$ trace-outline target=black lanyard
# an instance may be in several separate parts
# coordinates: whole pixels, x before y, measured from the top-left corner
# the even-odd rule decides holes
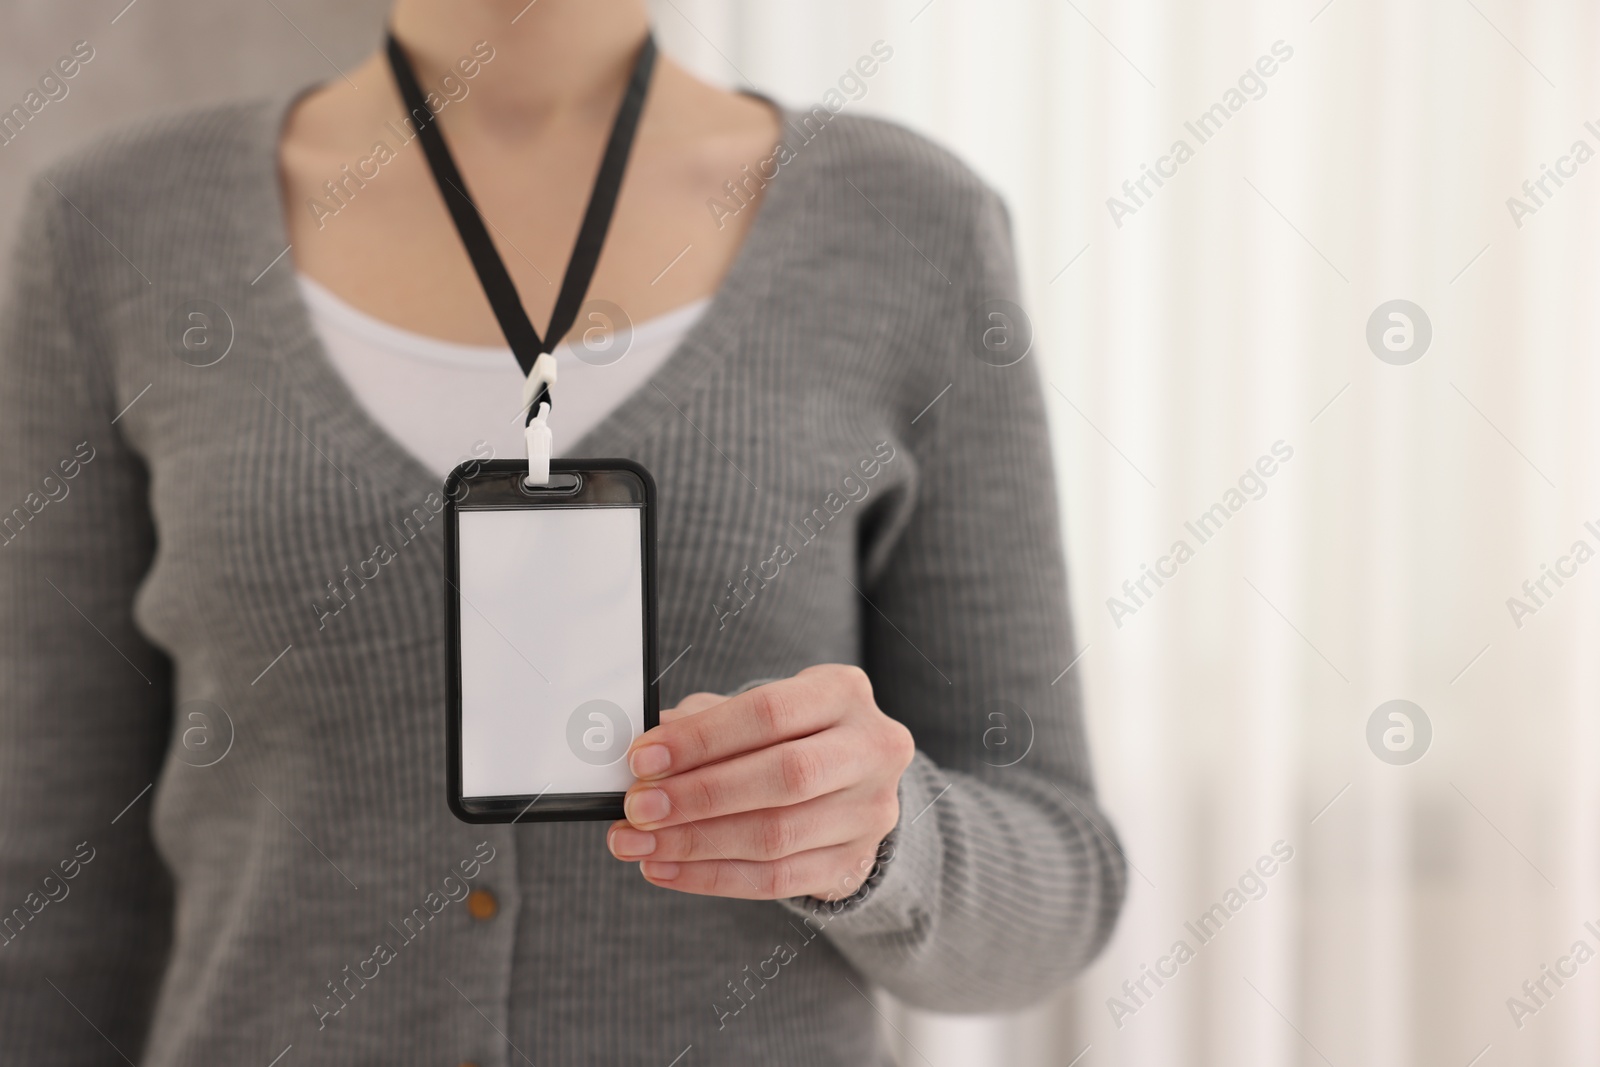
[[[436,183],[508,343],[525,377],[541,354],[549,352],[572,327],[589,286],[605,240],[658,52],[653,37],[647,36],[634,65],[628,85],[613,122],[611,132],[545,336],[541,338],[528,317],[513,282],[473,202],[404,51],[391,33],[387,36],[386,49],[390,66],[417,132]],[[549,387],[542,385],[527,409],[530,423],[542,403],[550,403]]]

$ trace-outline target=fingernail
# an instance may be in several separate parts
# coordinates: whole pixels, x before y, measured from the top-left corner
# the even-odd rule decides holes
[[[636,778],[647,778],[663,774],[669,768],[671,760],[670,752],[666,746],[653,744],[641,747],[631,754],[629,761],[630,769]]]
[[[628,796],[625,803],[625,810],[629,821],[637,825],[654,823],[664,819],[670,811],[670,801],[665,793],[657,789],[645,789]]]
[[[653,881],[672,881],[679,875],[680,865],[674,862],[655,862],[647,861],[641,863],[641,873],[647,878]]]
[[[629,828],[618,828],[612,832],[609,843],[610,849],[617,858],[630,860],[649,855],[655,851],[656,839],[654,834]]]

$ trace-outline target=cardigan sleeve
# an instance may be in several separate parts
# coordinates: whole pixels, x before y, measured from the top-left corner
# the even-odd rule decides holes
[[[168,662],[134,628],[133,598],[156,548],[142,464],[118,438],[112,386],[101,369],[91,328],[96,310],[87,278],[72,269],[71,246],[83,239],[102,240],[68,202],[69,181],[58,173],[56,185],[38,181],[28,201],[0,316],[0,685],[0,1062],[39,1065],[121,1064],[138,1058],[169,938],[172,890],[148,831],[155,780],[169,729],[171,692]]]
[[[1096,804],[1075,669],[1062,673],[1078,654],[1068,616],[1066,579],[1037,352],[1017,358],[1024,329],[1006,212],[998,197],[984,188],[969,221],[963,271],[952,274],[948,313],[938,327],[942,374],[926,394],[951,386],[906,434],[918,470],[915,508],[881,570],[867,573],[860,603],[867,669],[880,707],[912,730],[918,751],[900,783],[900,817],[867,884],[842,902],[790,900],[863,973],[909,1004],[949,1011],[1013,1010],[1043,998],[1080,971],[1107,941],[1124,896],[1126,863],[1112,829]]]

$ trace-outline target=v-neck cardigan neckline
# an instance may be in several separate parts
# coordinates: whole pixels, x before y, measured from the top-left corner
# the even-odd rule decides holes
[[[439,489],[441,481],[367,412],[338,372],[315,331],[310,310],[296,284],[292,256],[279,164],[281,133],[290,110],[307,89],[273,99],[257,113],[265,128],[249,141],[265,157],[246,171],[252,176],[247,190],[259,210],[244,213],[261,224],[247,235],[264,261],[280,257],[254,284],[260,289],[255,306],[275,365],[324,427],[351,450],[365,469],[378,473],[385,485],[362,488],[390,491],[410,500]],[[683,417],[683,399],[699,381],[738,351],[740,335],[758,318],[763,296],[775,285],[783,260],[783,235],[801,222],[806,155],[798,152],[767,185],[742,244],[704,312],[665,362],[604,418],[562,451],[572,457],[627,456],[667,417]],[[774,104],[782,121],[780,141],[793,126],[796,115]]]

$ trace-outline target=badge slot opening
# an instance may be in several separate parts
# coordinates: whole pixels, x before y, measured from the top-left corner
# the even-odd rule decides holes
[[[517,478],[517,484],[523,494],[532,497],[568,496],[577,494],[583,485],[582,476],[576,473],[555,472],[550,475],[549,483],[544,485],[532,485],[524,478]]]

